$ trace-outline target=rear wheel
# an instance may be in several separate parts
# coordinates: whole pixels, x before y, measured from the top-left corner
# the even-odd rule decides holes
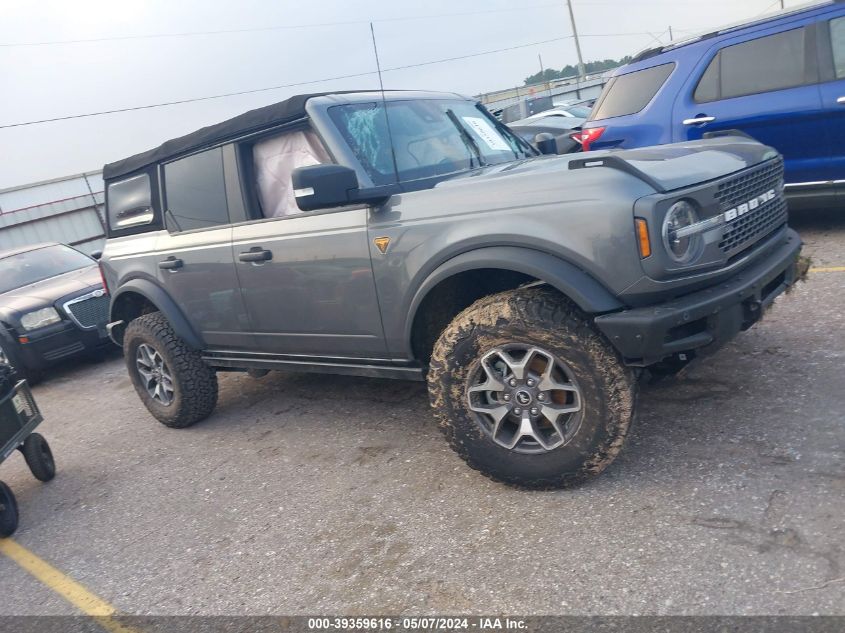
[[[47,482],[51,480],[55,477],[56,471],[55,462],[51,450],[47,441],[43,436],[38,433],[32,433],[26,439],[21,448],[24,458],[34,477],[43,482]]]
[[[12,535],[16,530],[18,526],[18,508],[16,500],[10,488],[4,483],[0,481],[0,537],[4,538]]]
[[[558,293],[545,289],[520,289],[482,298],[458,316],[436,342],[428,376],[431,403],[452,448],[471,466],[494,480],[529,488],[544,489],[576,485],[602,472],[621,450],[633,415],[636,389],[633,373],[623,365],[616,353],[579,310]]]
[[[125,359],[130,377],[137,393],[147,408],[162,424],[174,428],[185,428],[209,416],[216,405],[218,389],[217,377],[213,369],[204,363],[199,352],[189,347],[175,332],[165,317],[157,312],[139,317],[133,320],[126,329],[123,342]]]

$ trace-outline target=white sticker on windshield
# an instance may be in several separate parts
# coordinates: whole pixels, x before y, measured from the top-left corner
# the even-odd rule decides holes
[[[511,149],[502,137],[486,119],[479,117],[462,117],[463,121],[472,128],[472,129],[490,149],[498,151],[510,151]]]

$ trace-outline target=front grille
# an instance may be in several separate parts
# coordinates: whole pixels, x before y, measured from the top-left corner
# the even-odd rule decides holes
[[[107,322],[109,315],[109,298],[106,294],[99,296],[90,296],[81,300],[77,300],[67,303],[65,307],[70,317],[83,329],[92,329]]]
[[[771,190],[775,191],[777,197],[763,204],[756,209],[738,217],[727,224],[719,247],[725,253],[733,253],[752,245],[783,225],[787,219],[787,205],[783,195],[783,175],[784,169],[782,159],[778,158],[750,171],[719,184],[716,196],[722,213],[735,208]]]
[[[719,244],[720,249],[725,253],[729,253],[740,247],[755,243],[785,223],[787,219],[787,202],[781,197],[771,201],[760,209],[740,217],[736,220],[729,224]]]

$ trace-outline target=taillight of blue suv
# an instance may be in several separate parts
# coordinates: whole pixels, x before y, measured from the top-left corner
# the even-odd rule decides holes
[[[580,143],[583,152],[590,151],[591,145],[597,141],[602,136],[606,130],[606,127],[597,127],[595,128],[584,129],[570,135],[573,140]]]

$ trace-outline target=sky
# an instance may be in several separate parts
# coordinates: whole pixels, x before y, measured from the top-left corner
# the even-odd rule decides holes
[[[112,0],[0,0],[0,189],[100,169],[103,164],[154,147],[165,140],[297,93],[379,87],[369,24],[372,20],[386,88],[452,91],[471,95],[522,85],[524,78],[540,70],[538,54],[547,69],[578,63],[565,0],[309,0],[137,0],[129,3]],[[779,9],[777,0],[572,0],[584,61],[619,57],[668,41],[670,25],[676,39]],[[277,86],[285,87],[248,94],[98,116],[3,128],[7,125]],[[469,55],[466,59],[425,63]],[[516,46],[508,51],[477,54]]]

